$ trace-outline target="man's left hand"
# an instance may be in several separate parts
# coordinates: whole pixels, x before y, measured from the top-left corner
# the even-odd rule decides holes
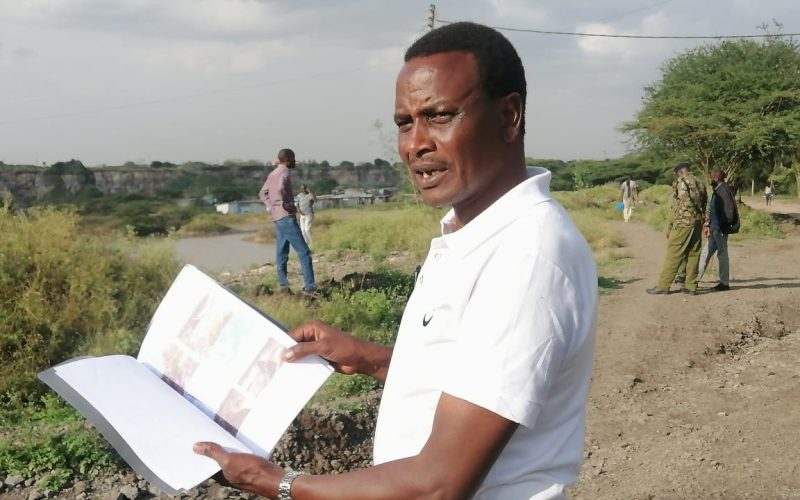
[[[198,454],[206,456],[214,460],[220,465],[224,477],[233,487],[272,498],[277,497],[278,491],[277,486],[285,475],[285,471],[278,466],[263,458],[252,454],[228,452],[218,444],[209,442],[199,442],[194,445],[193,451]]]

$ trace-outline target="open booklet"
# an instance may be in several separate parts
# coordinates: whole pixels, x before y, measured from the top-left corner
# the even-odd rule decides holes
[[[197,441],[214,441],[231,451],[249,452],[267,456],[295,417],[332,372],[330,365],[316,355],[290,364],[283,361],[283,352],[295,343],[279,325],[192,266],[185,266],[158,307],[136,359],[121,355],[76,358],[41,372],[38,377],[61,395],[93,424],[134,470],[166,493],[174,494],[197,485],[221,469],[213,460],[193,453],[192,446]]]

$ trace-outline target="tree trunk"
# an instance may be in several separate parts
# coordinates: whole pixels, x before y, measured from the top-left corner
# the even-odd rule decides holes
[[[796,183],[796,189],[797,193],[796,194],[799,200],[800,198],[800,162],[796,162],[794,165],[794,172]]]

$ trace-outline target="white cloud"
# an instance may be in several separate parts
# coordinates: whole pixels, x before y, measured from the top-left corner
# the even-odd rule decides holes
[[[603,58],[604,60],[614,58],[624,62],[628,62],[635,58],[646,56],[651,57],[661,53],[667,45],[666,41],[654,39],[616,38],[608,37],[579,37],[576,44],[586,55]],[[607,23],[591,23],[581,24],[576,27],[576,31],[584,33],[591,33],[613,35],[636,35],[659,36],[667,33],[670,25],[668,18],[664,14],[659,12],[642,18],[638,23],[626,26],[622,29]]]
[[[256,72],[269,68],[271,62],[279,61],[296,53],[296,49],[279,40],[271,41],[255,41],[237,42],[208,40],[210,41],[176,41],[150,48],[136,50],[136,57],[141,65],[153,67],[157,70],[173,70],[177,69],[192,73],[207,75],[243,74]]]
[[[533,2],[522,0],[491,0],[491,4],[495,11],[496,17],[506,21],[513,21],[516,26],[536,26],[545,23],[549,20],[548,10],[532,5]]]

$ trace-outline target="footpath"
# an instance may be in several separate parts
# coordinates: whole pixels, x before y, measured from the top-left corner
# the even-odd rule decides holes
[[[665,252],[665,236],[640,223],[614,222],[614,227],[623,233],[633,257],[625,262],[619,290],[601,299],[596,358],[589,401],[586,456],[579,483],[570,490],[574,499],[725,499],[754,498],[763,499],[800,498],[800,338],[800,225],[785,223],[786,239],[741,242],[730,244],[732,288],[729,292],[703,292],[714,285],[715,267],[708,271],[697,296],[674,293],[667,296],[647,296],[645,289],[655,284]]]

